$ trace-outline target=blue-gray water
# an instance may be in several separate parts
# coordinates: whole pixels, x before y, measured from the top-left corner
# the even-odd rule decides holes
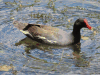
[[[96,75],[100,74],[100,25],[100,1],[98,0],[0,0],[0,70],[0,75],[71,75],[75,74],[76,75]],[[93,31],[86,29],[85,28],[81,30],[81,35],[90,38],[86,40],[81,39],[81,46],[64,47],[58,48],[60,47],[54,47],[46,45],[40,44],[30,39],[23,34],[17,29],[14,27],[13,22],[15,20],[25,23],[31,23],[48,25],[60,28],[68,32],[71,32],[73,28],[74,21],[80,17],[86,18],[91,26],[94,27],[94,31]],[[3,70],[1,70],[5,65],[8,66]],[[96,31],[96,34],[93,32]],[[7,68],[10,67],[10,69]]]

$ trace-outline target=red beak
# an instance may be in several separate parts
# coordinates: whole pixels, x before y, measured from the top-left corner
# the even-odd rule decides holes
[[[85,22],[88,29],[92,29],[92,28],[88,23],[87,19],[84,19],[84,23]]]

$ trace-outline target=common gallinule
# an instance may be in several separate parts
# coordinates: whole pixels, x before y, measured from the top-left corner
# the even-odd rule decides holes
[[[75,44],[79,42],[80,42],[81,34],[80,33],[80,29],[84,27],[89,28],[87,29],[92,29],[92,28],[88,23],[86,19],[80,18],[76,20],[73,27],[73,31],[71,33],[67,33],[67,32],[62,30],[58,28],[45,25],[33,24],[23,23],[19,23],[21,22],[15,21],[13,22],[14,26],[18,28],[19,30],[32,39],[33,39],[39,42],[47,44],[56,45],[61,45],[62,46],[71,44]]]

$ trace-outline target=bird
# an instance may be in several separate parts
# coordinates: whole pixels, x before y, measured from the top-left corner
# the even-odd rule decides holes
[[[90,31],[92,28],[89,24],[86,18],[78,18],[74,23],[72,32],[69,33],[69,32],[63,30],[56,27],[49,26],[45,25],[36,24],[22,23],[18,21],[14,21],[13,24],[16,28],[17,28],[24,34],[30,38],[40,43],[52,45],[56,45],[63,46],[71,45],[79,43],[81,39],[81,35],[80,30],[83,28],[88,28]]]

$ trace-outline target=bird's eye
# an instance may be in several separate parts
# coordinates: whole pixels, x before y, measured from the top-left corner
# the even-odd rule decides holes
[[[79,25],[80,23],[81,22],[77,22],[76,25]]]

